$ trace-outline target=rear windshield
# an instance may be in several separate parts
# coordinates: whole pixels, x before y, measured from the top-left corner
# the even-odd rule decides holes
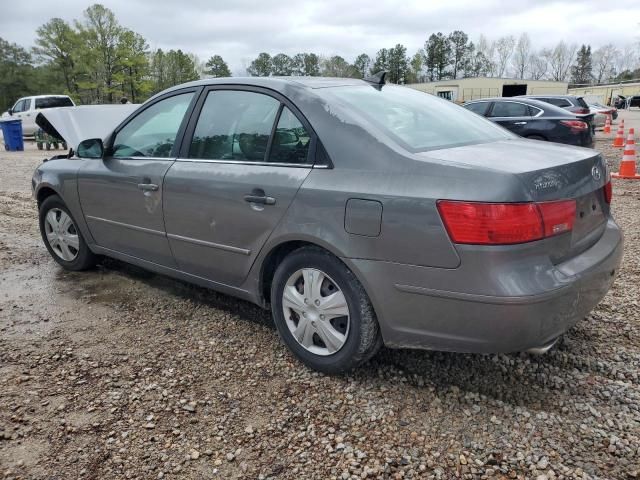
[[[70,98],[66,97],[46,97],[42,98],[35,98],[35,109],[41,109],[61,107],[73,106],[73,103]]]
[[[375,126],[382,129],[398,143],[408,150],[415,152],[514,138],[512,134],[479,116],[450,102],[422,92],[405,87],[387,85],[379,89],[372,86],[349,86],[324,89],[318,89],[318,93],[343,104],[359,113]]]

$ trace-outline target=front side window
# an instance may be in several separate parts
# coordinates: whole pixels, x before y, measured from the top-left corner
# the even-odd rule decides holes
[[[24,109],[25,100],[19,100],[14,106],[12,110],[14,114],[15,113],[19,113],[25,110]]]
[[[513,138],[512,134],[491,122],[461,107],[432,95],[406,87],[389,85],[379,88],[364,86],[346,86],[318,89],[317,94],[323,96],[328,102],[342,106],[345,110],[359,113],[362,120],[356,119],[363,128],[376,135],[373,127],[379,128],[407,150],[416,152],[462,145],[487,142]]]
[[[180,94],[161,100],[144,110],[123,127],[116,135],[113,148],[113,156],[118,158],[133,157],[151,157],[166,158],[171,156],[178,131],[194,94],[192,91],[188,93]]]
[[[310,143],[310,135],[298,119],[287,107],[283,107],[273,140],[269,158],[270,162],[278,163],[299,164],[303,164],[308,163],[308,155]]]
[[[269,140],[280,104],[279,100],[264,94],[246,91],[221,90],[209,92],[200,113],[189,150],[189,158],[223,160],[246,161],[265,161]]]
[[[25,99],[24,102],[22,109],[22,111],[27,111],[30,109],[31,103],[31,99]]]
[[[463,107],[479,115],[483,116],[486,114],[489,103],[487,102],[475,102],[477,103],[473,103],[465,105]]]
[[[520,103],[510,102],[495,102],[492,111],[490,115],[492,117],[520,117],[529,116],[529,111],[528,106]]]

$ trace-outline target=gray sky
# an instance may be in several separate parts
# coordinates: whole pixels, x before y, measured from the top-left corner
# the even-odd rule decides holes
[[[330,0],[305,0],[278,2],[251,0],[103,0],[103,4],[114,11],[121,24],[143,35],[152,48],[181,49],[197,54],[203,61],[213,54],[221,54],[235,74],[244,74],[244,68],[260,52],[296,54],[305,51],[328,55],[339,54],[351,62],[361,51],[373,56],[378,49],[401,43],[407,46],[409,56],[422,46],[430,33],[441,31],[445,33],[458,29],[465,31],[474,40],[482,33],[491,40],[507,34],[518,36],[523,30],[528,32],[535,47],[550,46],[563,39],[571,43],[588,43],[595,47],[611,42],[621,47],[640,40],[640,0],[634,0],[406,0],[402,1],[378,0],[352,0],[345,2]],[[24,46],[33,46],[36,28],[55,15],[69,21],[82,18],[82,12],[92,2],[77,0],[1,0],[0,37]]]

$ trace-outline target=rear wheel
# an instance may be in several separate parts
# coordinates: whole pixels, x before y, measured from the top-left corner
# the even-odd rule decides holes
[[[77,271],[89,269],[96,264],[96,257],[89,249],[73,217],[60,197],[55,194],[45,199],[39,210],[39,224],[42,237],[47,249],[56,262],[68,270]]]
[[[350,270],[336,257],[318,248],[306,247],[293,252],[283,260],[277,269],[272,283],[271,300],[274,321],[281,337],[293,353],[310,368],[331,374],[340,373],[354,368],[371,358],[382,344],[378,323],[369,300],[362,286]]]

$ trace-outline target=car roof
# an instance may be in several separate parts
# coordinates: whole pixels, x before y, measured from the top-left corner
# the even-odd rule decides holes
[[[464,105],[481,102],[506,102],[513,101],[525,104],[539,108],[549,113],[555,113],[556,115],[569,116],[573,116],[564,109],[543,101],[528,97],[522,96],[515,96],[513,97],[495,97],[472,100],[463,104]]]
[[[43,95],[38,95],[21,97],[21,99],[33,98],[37,99],[38,98],[48,98],[52,97],[63,98],[71,98],[67,95],[55,94],[48,95],[50,94],[45,94]]]
[[[582,97],[578,95],[558,94],[537,94],[533,95],[522,95],[518,97],[531,98],[571,98],[575,99],[580,98]]]
[[[294,85],[314,89],[341,86],[371,85],[370,83],[360,79],[348,78],[328,77],[295,76],[283,77],[279,77],[235,77],[213,78],[202,79],[179,85],[172,88],[181,88],[193,86],[226,85],[225,84],[233,85],[266,86],[278,90],[286,85]]]

